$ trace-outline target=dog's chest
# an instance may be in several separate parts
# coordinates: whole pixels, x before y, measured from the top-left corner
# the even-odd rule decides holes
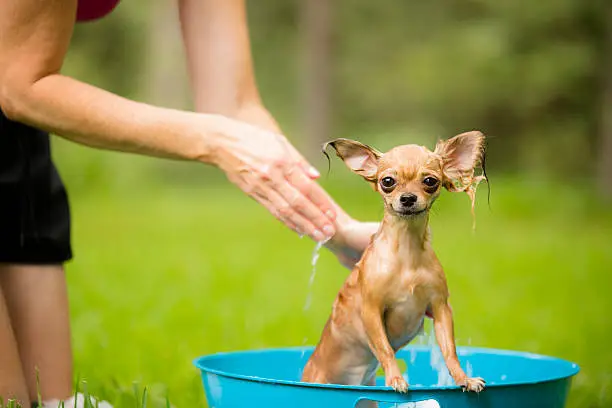
[[[384,321],[387,333],[391,346],[395,349],[400,348],[414,338],[418,333],[423,325],[427,304],[412,296],[408,296],[403,300],[398,302],[387,308],[384,314]]]
[[[405,278],[390,291],[385,312],[383,317],[387,333],[391,344],[394,349],[398,349],[413,339],[418,333],[422,327],[426,311],[430,303],[426,288],[427,283],[423,280],[424,276],[408,273]]]

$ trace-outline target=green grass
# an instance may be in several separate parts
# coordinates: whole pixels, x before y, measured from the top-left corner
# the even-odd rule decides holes
[[[81,194],[73,197],[75,260],[68,265],[76,372],[87,381],[89,391],[122,407],[138,407],[132,384],[148,387],[148,407],[166,407],[166,394],[173,405],[181,408],[206,405],[198,372],[190,363],[195,357],[213,352],[316,343],[332,302],[347,273],[328,252],[322,253],[314,286],[312,307],[304,313],[313,243],[289,233],[258,206],[233,189],[204,185],[199,186],[183,187],[137,187],[126,193]],[[432,215],[433,243],[447,272],[456,319],[455,327],[459,344],[522,350],[553,355],[575,361],[583,368],[573,385],[569,407],[611,407],[609,388],[612,372],[611,332],[612,210],[591,197],[589,189],[544,183],[494,179],[490,210],[487,206],[483,187],[479,195],[476,232],[472,233],[468,199],[463,195],[443,194]],[[346,182],[333,175],[325,184],[337,187],[332,195],[359,219],[378,220],[382,213],[378,197],[366,185],[350,177]]]

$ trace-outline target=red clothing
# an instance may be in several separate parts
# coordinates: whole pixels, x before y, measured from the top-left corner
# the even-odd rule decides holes
[[[111,12],[115,8],[119,2],[119,0],[79,0],[77,10],[77,21],[83,22],[85,21],[89,21],[101,18],[105,16]]]

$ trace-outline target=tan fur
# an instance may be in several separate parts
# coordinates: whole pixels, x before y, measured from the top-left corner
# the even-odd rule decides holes
[[[384,368],[385,384],[400,392],[406,392],[408,386],[395,360],[396,351],[411,341],[421,331],[426,315],[433,317],[436,336],[446,364],[455,383],[470,391],[481,392],[485,382],[479,378],[468,378],[460,365],[456,354],[452,314],[449,303],[449,293],[443,269],[432,248],[428,230],[429,210],[443,187],[451,191],[468,191],[475,182],[474,169],[483,161],[484,137],[481,132],[468,132],[438,144],[433,152],[422,146],[410,145],[399,146],[383,154],[368,146],[345,139],[339,139],[328,143],[351,170],[368,180],[383,197],[385,204],[385,214],[379,230],[343,285],[333,305],[331,316],[325,326],[320,340],[305,367],[302,380],[307,382],[358,385],[372,384],[379,364]],[[416,195],[416,201],[408,210],[402,206],[400,199],[407,194]],[[387,176],[397,182],[392,191],[386,191],[381,184]],[[423,184],[426,177],[435,178],[438,182],[435,188]]]

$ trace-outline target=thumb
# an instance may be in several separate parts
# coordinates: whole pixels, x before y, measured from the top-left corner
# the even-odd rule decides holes
[[[291,149],[291,154],[294,159],[299,165],[305,173],[309,178],[314,180],[319,178],[320,174],[318,170],[313,166],[294,148]]]
[[[306,173],[310,178],[314,180],[319,178],[320,174],[317,169],[305,161],[301,163],[300,164]]]

